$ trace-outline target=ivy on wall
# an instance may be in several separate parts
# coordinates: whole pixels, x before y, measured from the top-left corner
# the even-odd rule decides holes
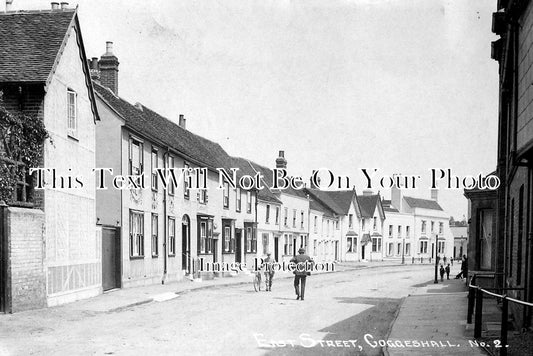
[[[36,116],[31,116],[19,111],[9,111],[4,104],[3,98],[3,94],[0,90],[0,200],[4,200],[7,203],[12,202],[15,198],[14,194],[18,181],[25,181],[25,170],[20,167],[38,167],[42,156],[42,146],[45,140],[49,137],[42,119]]]

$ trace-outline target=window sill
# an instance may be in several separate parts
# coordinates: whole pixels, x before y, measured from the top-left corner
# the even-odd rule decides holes
[[[158,188],[151,187],[153,188],[151,188],[152,192],[158,193],[156,192],[158,192]]]
[[[223,209],[225,210],[229,210],[229,206],[224,206]]]
[[[152,258],[157,258],[160,256],[156,255],[152,255]]]
[[[227,255],[236,253],[233,251],[223,251],[222,254]]]
[[[174,257],[177,255],[175,254],[169,254],[168,257]]]
[[[198,252],[198,255],[211,255],[214,253],[210,252]]]
[[[130,256],[130,260],[140,260],[145,258],[145,256]]]

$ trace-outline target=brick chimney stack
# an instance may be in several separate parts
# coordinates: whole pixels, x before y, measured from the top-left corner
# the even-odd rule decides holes
[[[116,95],[118,95],[118,68],[119,64],[118,59],[113,53],[113,42],[108,41],[106,44],[106,53],[101,56],[99,63],[100,77],[100,81],[102,85],[109,88]]]
[[[284,157],[284,151],[279,150],[279,156],[276,160],[276,168],[281,168],[286,169],[287,167],[287,161]]]

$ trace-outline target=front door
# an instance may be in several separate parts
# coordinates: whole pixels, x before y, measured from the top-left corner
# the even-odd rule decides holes
[[[363,245],[361,247],[361,259],[364,260],[365,258],[365,247],[367,246]]]
[[[241,262],[242,242],[241,240],[242,236],[242,230],[240,229],[235,229],[235,262]]]
[[[274,239],[274,257],[275,261],[279,262],[279,236],[275,236]]]
[[[104,291],[120,287],[120,260],[121,262],[120,253],[120,229],[113,227],[102,227],[102,287]]]
[[[190,240],[190,235],[189,224],[183,223],[182,224],[182,270],[189,274],[191,273],[191,269]]]

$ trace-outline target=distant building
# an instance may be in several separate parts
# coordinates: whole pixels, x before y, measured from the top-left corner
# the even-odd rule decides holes
[[[438,196],[436,190],[432,190],[431,195],[432,199],[425,199],[403,196],[403,192],[399,188],[393,187],[391,190],[391,206],[400,212],[405,214],[409,214],[413,216],[412,224],[414,230],[408,233],[413,236],[412,242],[415,250],[411,253],[414,258],[435,258],[436,255],[442,257],[449,257],[453,256],[453,252],[454,240],[449,227],[449,216],[438,203]],[[408,224],[407,218],[403,217],[405,223]]]

